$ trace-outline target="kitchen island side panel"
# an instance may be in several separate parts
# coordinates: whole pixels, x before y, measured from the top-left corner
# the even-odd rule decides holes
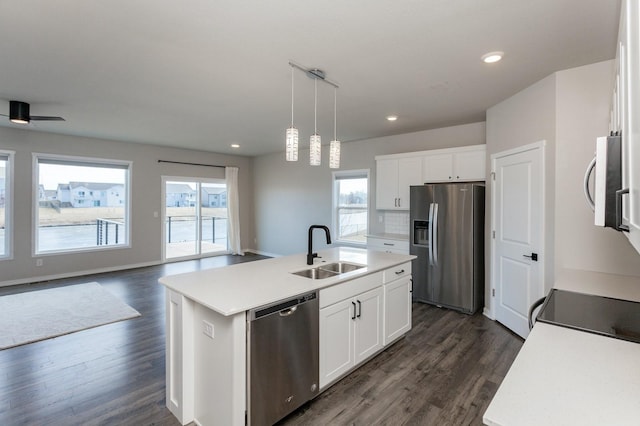
[[[197,423],[203,425],[245,425],[246,395],[246,313],[242,312],[231,316],[224,316],[202,305],[196,303],[194,311],[194,343],[195,397],[194,416]],[[205,334],[205,322],[211,325],[213,337]]]

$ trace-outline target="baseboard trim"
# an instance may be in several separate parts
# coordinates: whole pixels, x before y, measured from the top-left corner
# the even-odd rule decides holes
[[[110,267],[64,273],[51,275],[37,276],[19,279],[0,282],[0,287],[10,286],[24,284],[34,283],[81,276],[132,269],[143,267],[154,266],[164,263],[160,261],[151,261],[142,263],[126,265],[121,265]]]
[[[486,307],[484,307],[483,310],[483,315],[492,320],[495,320],[494,316],[492,315],[492,311]]]

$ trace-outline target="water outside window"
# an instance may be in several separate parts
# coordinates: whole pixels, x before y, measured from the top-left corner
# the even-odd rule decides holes
[[[337,240],[340,241],[362,244],[366,244],[366,237],[368,226],[368,180],[367,176],[357,175],[346,175],[342,176],[338,175],[335,178],[335,194],[337,197],[336,214],[337,230]]]
[[[83,161],[38,158],[38,185],[36,193],[37,217],[36,253],[83,250],[111,246],[128,245],[127,205],[128,201],[128,165],[118,164],[100,164]]]
[[[227,252],[227,204],[226,200],[227,192],[225,183],[218,183],[201,181],[195,180],[177,180],[165,181],[165,258],[170,259],[199,256]]]

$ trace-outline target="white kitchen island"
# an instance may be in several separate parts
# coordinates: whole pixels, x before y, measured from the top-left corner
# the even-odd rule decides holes
[[[194,421],[201,425],[244,425],[246,408],[246,355],[246,314],[249,310],[297,295],[319,290],[321,326],[328,330],[320,339],[320,391],[325,389],[364,361],[378,353],[407,332],[411,326],[410,320],[411,262],[413,256],[350,248],[339,247],[319,252],[313,266],[306,264],[306,254],[300,254],[163,277],[158,281],[166,287],[166,399],[168,408],[184,424]],[[362,327],[370,334],[361,341],[374,342],[367,346],[359,358],[346,365],[332,350],[330,358],[323,357],[323,347],[335,344],[326,340],[340,335],[339,324],[330,321],[336,317],[329,314],[337,310],[347,300],[360,294],[375,295],[377,312],[372,318],[372,327]],[[332,262],[348,262],[366,266],[334,277],[313,280],[292,273]],[[358,353],[359,348],[344,350],[347,354]],[[333,361],[340,362],[338,366],[326,366]]]

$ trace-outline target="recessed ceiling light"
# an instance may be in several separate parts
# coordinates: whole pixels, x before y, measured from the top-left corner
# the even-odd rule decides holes
[[[495,52],[491,52],[487,53],[481,57],[482,61],[486,63],[494,63],[499,61],[503,58],[504,54],[504,52],[498,51],[493,51]]]
[[[238,144],[231,144],[231,148],[238,148],[241,146]]]
[[[398,118],[398,116],[394,115],[390,115],[385,118],[389,121],[396,121]]]
[[[481,57],[482,61],[486,63],[494,63],[500,61],[504,55],[504,52],[498,51],[493,51],[495,52],[490,52],[485,54]]]

